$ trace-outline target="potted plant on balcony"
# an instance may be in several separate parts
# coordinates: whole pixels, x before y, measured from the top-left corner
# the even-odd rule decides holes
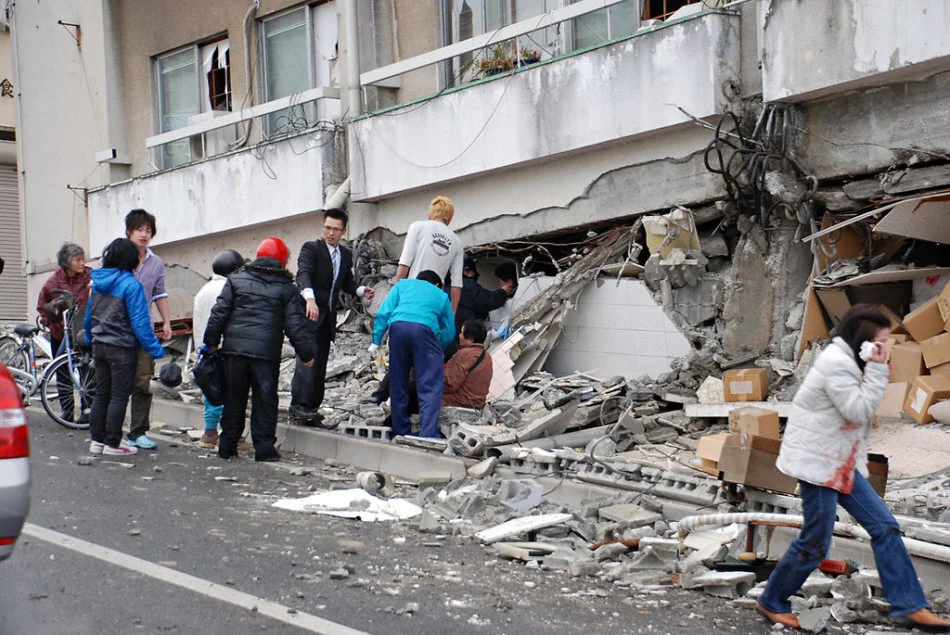
[[[478,77],[486,77],[499,74],[513,69],[516,63],[509,53],[508,46],[504,43],[499,43],[491,48],[488,56],[478,59],[475,64]]]
[[[532,49],[521,49],[520,52],[517,66],[525,66],[539,62],[541,59],[541,54],[539,51]]]

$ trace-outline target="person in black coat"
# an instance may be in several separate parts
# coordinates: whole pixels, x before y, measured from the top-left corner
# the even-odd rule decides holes
[[[306,316],[309,321],[308,330],[309,346],[314,359],[314,364],[310,367],[298,360],[291,386],[291,415],[307,424],[312,424],[321,419],[317,411],[323,401],[325,390],[325,377],[330,345],[335,336],[337,310],[340,292],[371,300],[375,294],[372,288],[357,285],[353,273],[353,258],[351,250],[339,244],[347,228],[348,216],[343,210],[332,209],[324,211],[323,240],[305,242],[298,257],[297,284],[306,302]]]
[[[275,447],[278,404],[278,376],[285,333],[303,363],[312,365],[313,352],[307,333],[307,322],[304,305],[291,273],[285,269],[290,252],[281,239],[269,236],[257,249],[257,259],[230,275],[212,310],[204,337],[204,346],[213,352],[224,337],[220,351],[224,359],[226,391],[217,456],[227,459],[237,456],[237,443],[243,433],[248,394],[252,390],[251,431],[256,461],[278,461],[281,457]]]

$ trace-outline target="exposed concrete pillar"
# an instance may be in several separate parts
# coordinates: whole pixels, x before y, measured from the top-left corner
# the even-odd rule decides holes
[[[347,86],[346,90],[347,112],[349,117],[354,117],[362,114],[362,103],[360,81],[359,45],[358,29],[357,0],[345,0],[342,4],[346,42],[346,57],[345,55]]]

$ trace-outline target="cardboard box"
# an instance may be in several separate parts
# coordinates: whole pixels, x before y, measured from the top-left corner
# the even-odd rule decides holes
[[[895,345],[904,343],[909,341],[909,334],[892,334],[888,335],[885,341],[885,348],[887,355],[889,361],[891,352],[891,351]]]
[[[763,368],[730,370],[723,373],[724,397],[726,402],[737,402],[764,401],[769,392],[768,385],[768,370]]]
[[[927,339],[920,342],[925,364],[929,368],[931,368],[950,362],[950,333],[943,333]]]
[[[920,344],[916,342],[908,342],[893,346],[890,355],[890,380],[895,383],[912,382],[917,377],[927,373],[922,350]]]
[[[947,330],[950,330],[950,284],[947,284],[937,298],[938,310],[939,310],[944,321],[944,325]]]
[[[888,384],[881,402],[874,415],[874,419],[873,423],[876,424],[878,418],[889,419],[899,419],[902,414],[907,395],[912,384],[908,382],[897,382]]]
[[[693,466],[707,473],[718,478],[720,473],[718,467],[718,463],[723,445],[726,439],[730,436],[729,433],[720,433],[701,437],[696,451],[696,455],[698,462]]]
[[[903,323],[905,328],[915,341],[919,342],[939,334],[944,330],[944,320],[941,315],[938,305],[939,297],[935,297],[903,318]]]
[[[778,412],[771,410],[754,406],[746,406],[732,410],[729,414],[729,433],[745,433],[775,439],[780,439],[779,420]]]
[[[915,379],[905,400],[904,411],[921,424],[926,424],[934,421],[933,417],[929,415],[928,410],[935,402],[950,398],[950,376],[938,375],[934,376],[922,376]]]
[[[794,494],[797,484],[795,479],[778,471],[775,465],[781,444],[779,440],[745,434],[734,434],[727,438],[722,448],[718,465],[724,482],[733,483],[790,494]]]
[[[868,453],[868,464],[867,464],[869,475],[867,480],[878,495],[883,499],[885,494],[888,474],[888,458],[880,454],[874,454]]]
[[[933,375],[950,376],[950,363],[945,363],[933,367],[929,369],[930,374]]]
[[[880,304],[876,307],[889,318],[891,323],[890,332],[893,335],[907,335],[907,332],[900,317],[890,309],[887,305]]]

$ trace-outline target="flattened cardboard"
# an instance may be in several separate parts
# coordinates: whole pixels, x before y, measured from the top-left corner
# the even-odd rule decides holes
[[[950,376],[938,375],[934,376],[922,376],[917,378],[911,386],[904,404],[904,411],[919,423],[924,424],[930,423],[935,420],[928,412],[929,408],[936,402],[941,400],[950,399]]]
[[[924,198],[910,199],[899,203],[879,222],[875,226],[872,231],[944,244],[950,244],[950,227],[946,222],[950,209],[950,197],[943,195],[935,195]]]
[[[779,416],[778,411],[752,406],[746,406],[732,410],[729,414],[729,433],[746,433],[762,437],[780,439]]]
[[[944,329],[944,320],[941,315],[938,305],[939,297],[935,297],[903,318],[903,322],[904,326],[916,342],[920,342],[941,333]]]
[[[745,434],[731,435],[724,443],[718,465],[724,482],[733,483],[785,493],[794,494],[797,483],[795,479],[778,471],[775,464],[780,446],[780,440]]]
[[[948,330],[950,330],[950,284],[948,284],[940,293],[937,299],[938,308],[944,321],[944,327]]]
[[[912,382],[917,377],[927,373],[922,350],[920,344],[916,342],[907,342],[893,346],[890,353],[890,380],[895,383],[906,382]]]
[[[818,339],[828,339],[829,333],[827,323],[822,312],[821,304],[817,296],[814,288],[810,288],[806,297],[804,317],[798,345],[796,359],[800,358],[802,354],[813,340]]]
[[[950,363],[945,363],[933,367],[929,369],[931,375],[950,376]]]
[[[840,323],[841,319],[851,307],[851,300],[849,299],[847,289],[843,288],[828,289],[824,288],[816,288],[815,292],[832,325],[836,326]]]
[[[885,419],[899,419],[903,410],[907,395],[911,385],[911,382],[894,382],[887,385],[884,396],[874,415],[875,420],[880,418]]]
[[[764,401],[768,394],[768,370],[763,368],[755,368],[751,369],[739,369],[729,370],[723,373],[723,378],[724,397],[726,402],[737,402]]]
[[[931,368],[950,362],[950,333],[943,333],[927,339],[920,342],[920,344],[926,367]]]

